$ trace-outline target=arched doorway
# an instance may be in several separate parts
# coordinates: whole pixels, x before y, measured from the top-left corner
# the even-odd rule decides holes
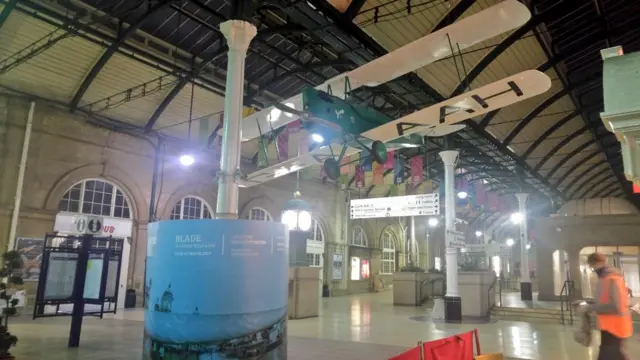
[[[56,216],[54,230],[61,234],[69,234],[73,226],[74,219],[76,214],[98,215],[103,217],[104,221],[101,236],[110,236],[114,238],[123,240],[122,259],[118,291],[117,308],[124,308],[124,301],[128,284],[128,274],[131,267],[130,260],[130,253],[133,228],[133,222],[130,201],[123,190],[113,183],[102,179],[86,179],[77,183],[68,189],[61,198],[58,205],[59,212]],[[98,305],[86,305],[87,309]],[[114,304],[107,304],[108,308]]]

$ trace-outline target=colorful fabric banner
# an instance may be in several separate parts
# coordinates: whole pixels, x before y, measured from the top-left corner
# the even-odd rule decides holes
[[[375,185],[383,185],[384,183],[384,165],[382,164],[374,163],[373,165],[373,169],[372,184]]]
[[[634,194],[639,193],[640,193],[640,185],[639,185],[635,183],[633,183],[633,192]]]
[[[278,158],[281,161],[287,160],[289,155],[288,146],[289,148],[289,133],[288,131],[289,129],[285,127],[282,131],[277,137]]]
[[[359,164],[364,172],[371,172],[372,170],[372,157],[369,153],[365,153],[364,152],[360,153],[360,159]]]
[[[484,188],[484,184],[481,180],[475,184],[476,199],[476,203],[480,208],[484,207],[487,203],[487,198],[486,193]]]
[[[404,162],[404,158],[398,156],[396,159],[394,167],[394,184],[400,184],[404,183],[405,179]]]
[[[391,184],[389,188],[389,196],[398,196],[399,192],[398,185],[394,184]]]
[[[415,186],[422,182],[423,178],[423,157],[421,156],[415,156],[411,158],[411,181],[410,181],[413,186]]]
[[[343,174],[349,174],[354,173],[355,169],[355,167],[352,161],[351,156],[343,156],[341,163],[340,169],[340,173]]]
[[[258,144],[258,159],[257,164],[259,167],[263,167],[267,166],[267,158],[266,154],[268,153],[267,141],[265,140],[260,140]]]
[[[361,188],[365,186],[365,172],[362,166],[360,165],[356,165],[355,170],[355,187],[357,188]]]
[[[389,151],[387,154],[387,159],[385,163],[383,164],[383,168],[386,170],[390,170],[394,169],[395,159],[394,153],[393,151]]]
[[[289,134],[299,134],[302,128],[302,124],[300,120],[296,120],[286,125],[288,130]]]
[[[298,154],[301,155],[307,154],[309,151],[309,136],[305,134],[302,134],[304,135],[299,137],[298,148]]]
[[[208,140],[212,130],[210,127],[210,116],[206,116],[199,119],[198,143],[199,147],[200,146],[206,147],[208,144]]]
[[[487,204],[488,208],[492,211],[497,211],[499,207],[497,194],[494,192],[488,192],[487,195]]]

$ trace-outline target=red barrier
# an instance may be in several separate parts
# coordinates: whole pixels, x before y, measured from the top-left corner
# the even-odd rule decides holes
[[[475,341],[476,353],[480,355],[480,346],[477,328],[472,331],[457,335],[419,344],[419,346],[413,348],[403,353],[389,359],[390,360],[474,360],[474,339]]]

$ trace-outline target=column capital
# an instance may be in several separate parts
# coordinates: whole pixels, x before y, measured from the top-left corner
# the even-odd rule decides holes
[[[458,157],[459,153],[459,151],[455,150],[445,150],[438,153],[443,161],[444,165],[449,166],[454,166]]]
[[[230,50],[234,50],[247,51],[250,43],[257,33],[257,28],[252,24],[248,22],[240,20],[228,20],[220,25],[220,30],[225,37]]]
[[[521,202],[522,203],[526,202],[527,199],[529,194],[527,193],[517,193],[515,195],[519,203]]]

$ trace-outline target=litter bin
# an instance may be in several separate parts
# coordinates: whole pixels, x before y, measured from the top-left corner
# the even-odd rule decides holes
[[[136,304],[136,293],[134,289],[128,289],[126,292],[124,308],[135,308]]]
[[[323,285],[322,290],[322,297],[330,297],[329,286],[327,285]]]

